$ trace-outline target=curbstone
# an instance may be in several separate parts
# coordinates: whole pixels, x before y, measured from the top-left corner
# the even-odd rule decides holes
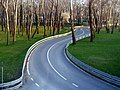
[[[71,54],[70,53],[68,50],[68,46],[72,43],[70,42],[66,45],[65,49],[65,53],[66,55],[70,60],[70,61],[78,67],[90,74],[98,78],[102,79],[102,80],[107,82],[111,84],[120,88],[120,78],[109,74],[94,68],[86,64],[79,60]],[[90,34],[86,35],[83,37],[78,39],[80,40],[86,38],[86,37],[90,37]]]

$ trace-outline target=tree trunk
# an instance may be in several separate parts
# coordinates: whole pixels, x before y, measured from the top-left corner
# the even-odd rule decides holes
[[[23,9],[22,2],[21,0],[20,11],[20,31],[22,32],[22,36],[23,36],[23,32],[24,34],[23,29]]]
[[[58,22],[58,35],[60,33],[61,25],[61,12],[59,13]]]
[[[13,44],[16,40],[16,36],[17,26],[17,4],[16,2],[15,14],[14,18],[15,26],[14,37]]]
[[[44,33],[43,37],[45,38],[46,36],[46,23],[45,14],[43,12],[43,21]]]
[[[52,11],[50,14],[50,36],[52,33]]]
[[[4,18],[5,18],[4,15],[4,11],[2,11],[1,22],[1,30],[4,31],[4,21],[5,23]]]
[[[73,17],[73,7],[72,2],[73,4],[72,0],[71,0],[71,4],[70,15],[71,28],[72,34],[72,38],[73,44],[76,44],[76,40],[74,30]]]
[[[94,33],[92,25],[92,7],[91,9],[93,0],[89,0],[89,19],[90,31],[91,35],[90,38],[90,42],[93,42],[94,37],[93,39],[94,36]]]
[[[115,18],[113,16],[113,23],[112,27],[111,34],[113,34],[115,27]]]
[[[6,22],[7,26],[6,24],[7,34],[7,43],[5,44],[9,45],[9,20],[8,7],[8,0],[7,0],[7,4],[5,12],[6,12]]]
[[[39,34],[38,23],[38,16],[36,12],[35,14],[35,24],[36,28],[32,36],[33,39],[34,37],[34,36],[36,33]]]

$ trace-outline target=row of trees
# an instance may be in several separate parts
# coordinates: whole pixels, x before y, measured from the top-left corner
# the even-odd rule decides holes
[[[46,30],[48,30],[50,31],[50,35],[55,35],[57,33],[58,35],[60,31],[64,26],[64,20],[66,20],[62,18],[65,16],[61,14],[71,11],[70,10],[70,2],[66,0],[0,0],[0,14],[1,18],[0,22],[1,22],[0,24],[2,28],[2,31],[5,31],[7,35],[7,46],[9,43],[9,39],[11,35],[13,39],[13,44],[16,40],[16,36],[17,34],[23,36],[25,31],[28,38],[28,40],[32,38],[33,38],[36,33],[39,34],[40,26],[42,25],[44,29],[44,33],[43,37],[46,37]],[[33,27],[35,27],[35,30],[33,30]]]
[[[101,29],[104,27],[106,28],[107,33],[109,33],[113,34],[115,29],[119,29],[120,32],[120,0],[89,0],[88,4],[89,8],[89,22],[90,24],[91,36],[90,40],[92,43],[95,36],[95,32],[97,32],[99,34]]]
[[[25,31],[28,39],[28,40],[34,37],[35,35],[40,33],[40,26],[42,25],[44,29],[44,33],[43,37],[46,37],[46,31],[49,30],[51,35],[59,34],[60,30],[64,27],[65,20],[68,23],[71,23],[71,27],[73,39],[74,44],[75,42],[75,38],[74,34],[73,27],[74,26],[73,21],[79,25],[83,24],[83,22],[89,22],[91,33],[91,37],[90,41],[92,42],[95,36],[95,32],[100,33],[101,28],[104,27],[105,27],[107,32],[109,33],[113,33],[115,28],[119,28],[118,27],[120,23],[120,0],[0,0],[0,14],[1,18],[0,23],[2,30],[3,31],[5,31],[7,35],[7,45],[9,44],[9,40],[10,36],[11,35],[13,39],[13,44],[16,40],[16,36],[17,34],[23,36]],[[71,21],[69,22],[69,18],[71,18]],[[33,30],[33,27],[35,27],[35,30]]]

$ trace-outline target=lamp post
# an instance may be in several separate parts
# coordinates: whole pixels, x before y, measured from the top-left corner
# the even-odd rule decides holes
[[[74,30],[73,26],[74,28],[73,19],[73,0],[71,0],[70,5],[70,19],[71,25],[72,37],[73,44],[76,44],[76,40]]]

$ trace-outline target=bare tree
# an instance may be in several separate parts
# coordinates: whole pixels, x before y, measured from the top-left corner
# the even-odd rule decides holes
[[[93,24],[92,17],[92,6],[93,0],[89,0],[89,19],[90,31],[91,35],[90,38],[90,42],[93,42],[94,36]]]
[[[71,4],[70,13],[70,17],[71,25],[72,37],[73,44],[76,44],[76,40],[74,32],[74,28],[72,27],[74,27],[73,20],[73,9],[72,0],[71,0]]]
[[[1,0],[0,3],[4,9],[5,10],[6,18],[6,25],[7,37],[7,43],[6,43],[8,46],[9,42],[9,30],[10,32],[9,25],[9,17],[8,10],[9,6],[8,8],[9,4],[9,0],[3,1],[5,0]]]
[[[16,36],[17,26],[17,12],[18,8],[17,10],[18,4],[18,0],[13,0],[13,9],[14,7],[13,11],[14,21],[14,29],[12,33],[13,37],[13,44],[16,40]]]

